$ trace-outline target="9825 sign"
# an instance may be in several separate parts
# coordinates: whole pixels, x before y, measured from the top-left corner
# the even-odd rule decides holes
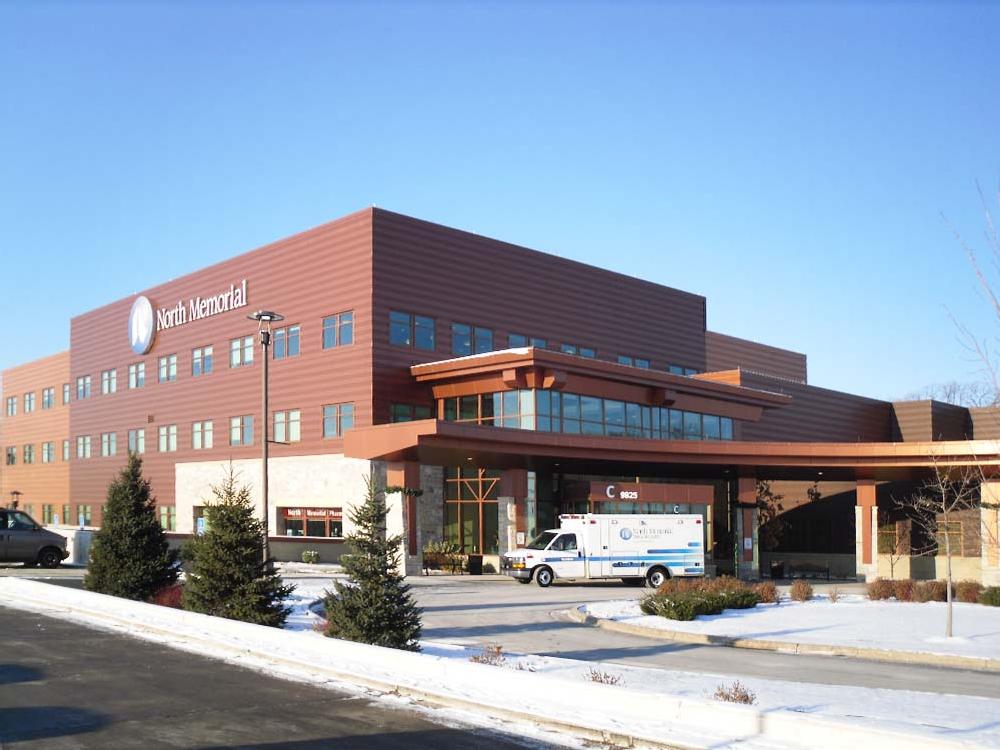
[[[639,492],[635,490],[623,490],[617,491],[615,484],[608,484],[605,491],[608,499],[633,500],[632,501],[639,499]]]

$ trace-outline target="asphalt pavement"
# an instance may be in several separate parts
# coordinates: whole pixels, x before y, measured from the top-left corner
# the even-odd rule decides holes
[[[194,748],[210,750],[245,748],[284,750],[423,748],[430,750],[445,748],[501,750],[544,747],[541,743],[486,729],[449,726],[429,720],[428,713],[395,708],[352,694],[285,680],[127,636],[82,627],[72,623],[0,606],[0,749],[49,750]]]

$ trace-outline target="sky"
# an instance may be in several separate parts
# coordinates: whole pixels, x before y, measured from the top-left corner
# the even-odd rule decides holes
[[[372,204],[706,295],[709,329],[805,352],[812,384],[882,398],[898,398],[932,383],[978,379],[980,367],[961,342],[953,318],[985,338],[996,326],[954,232],[984,253],[986,224],[976,182],[995,203],[1000,172],[1000,3],[586,3],[557,2],[321,3],[289,2],[58,3],[0,0],[0,301],[4,315],[0,370],[67,348],[71,316]]]

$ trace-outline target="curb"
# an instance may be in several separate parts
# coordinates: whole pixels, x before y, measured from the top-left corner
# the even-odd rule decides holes
[[[986,672],[1000,672],[1000,659],[959,656],[819,644],[813,644],[713,635],[683,631],[658,629],[594,617],[575,608],[564,611],[570,620],[580,624],[657,640],[670,640],[687,643],[808,655],[837,656],[884,663],[897,663],[956,668]]]

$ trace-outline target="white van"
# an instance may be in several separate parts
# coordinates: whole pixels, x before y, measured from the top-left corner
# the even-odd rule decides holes
[[[604,579],[619,578],[626,583],[656,587],[672,576],[704,576],[704,521],[701,515],[677,514],[634,515],[569,514],[560,516],[560,528],[544,531],[527,545],[501,556],[501,571],[524,584],[535,580],[539,586],[548,587],[555,578],[586,579]]]

